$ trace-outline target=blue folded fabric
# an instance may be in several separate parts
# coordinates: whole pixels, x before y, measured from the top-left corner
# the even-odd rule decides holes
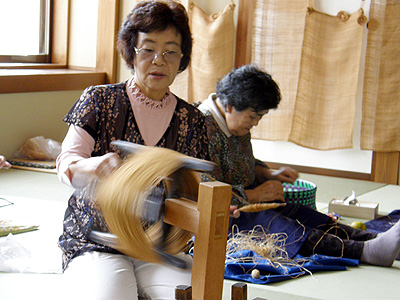
[[[395,210],[388,214],[388,215],[366,222],[367,230],[370,231],[376,232],[378,233],[386,231],[391,228],[394,224],[400,220],[400,210]]]
[[[245,250],[241,250],[230,255],[231,257],[236,259],[253,257],[257,257],[256,263],[251,262],[239,263],[235,261],[225,263],[225,279],[238,280],[258,284],[265,284],[287,280],[299,277],[300,276],[320,271],[337,271],[346,270],[348,266],[359,266],[359,260],[326,256],[319,255],[315,255],[308,257],[304,257],[300,255],[296,255],[293,260],[300,261],[298,266],[283,267],[277,265],[273,265],[267,260],[263,259],[253,251]],[[258,269],[261,275],[259,279],[252,278],[251,271],[254,269]]]

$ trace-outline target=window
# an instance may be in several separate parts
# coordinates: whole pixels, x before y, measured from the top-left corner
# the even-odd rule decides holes
[[[51,0],[0,0],[0,62],[5,63],[47,63],[51,61],[50,54],[50,22]]]
[[[90,85],[103,84],[109,82],[116,82],[117,53],[115,49],[115,39],[119,26],[119,0],[113,0],[93,2],[98,8],[96,61],[94,69],[70,64],[74,57],[70,58],[70,54],[74,52],[69,50],[69,37],[77,32],[70,32],[69,20],[75,18],[70,14],[75,12],[70,6],[85,1],[74,0],[0,0],[0,94],[12,93],[54,91],[81,90]],[[35,21],[24,20],[27,16],[21,12],[27,10],[24,6],[33,3],[49,3],[43,11],[49,12],[51,23],[50,37],[36,39],[41,40],[48,40],[50,51],[48,55],[49,60],[45,63],[27,61],[28,55],[15,55],[26,59],[18,64],[14,59],[12,63],[1,61],[3,47],[7,30],[17,23],[21,23],[24,28],[22,33],[15,33],[16,37],[12,39],[12,43],[21,43],[25,52],[28,34],[38,36],[33,33],[28,33],[28,28],[34,27]],[[6,14],[14,15],[7,22],[3,20]],[[43,56],[40,51],[36,50],[36,56]],[[37,45],[35,49],[41,49]],[[32,11],[29,15],[33,15]]]

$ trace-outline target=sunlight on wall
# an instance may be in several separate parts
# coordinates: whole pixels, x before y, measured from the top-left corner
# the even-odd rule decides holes
[[[97,32],[98,8],[98,0],[88,0],[82,1],[76,0],[72,0],[70,4],[71,13],[69,43],[69,59],[68,64],[71,66],[77,66],[91,68],[96,68]]]

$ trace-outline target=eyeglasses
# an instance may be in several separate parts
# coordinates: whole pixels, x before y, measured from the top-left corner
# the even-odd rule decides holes
[[[175,51],[168,51],[168,50],[162,53],[161,54],[156,52],[155,50],[146,48],[134,48],[137,55],[141,60],[154,62],[153,61],[155,60],[161,55],[165,62],[168,63],[175,63],[179,62],[183,55],[182,53]]]

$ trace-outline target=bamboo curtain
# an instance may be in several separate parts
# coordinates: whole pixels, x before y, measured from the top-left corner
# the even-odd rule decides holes
[[[254,26],[252,61],[261,66],[275,78],[280,85],[283,97],[280,107],[266,118],[262,122],[253,132],[253,137],[272,140],[288,140],[308,148],[327,150],[327,149],[352,148],[353,128],[355,113],[357,86],[362,46],[362,39],[366,21],[362,10],[349,15],[343,12],[334,17],[317,11],[308,5],[310,1],[298,1],[278,0],[264,1],[258,0],[256,7],[256,14]]]
[[[224,8],[221,12],[208,15],[191,1],[188,5],[188,11],[193,39],[193,48],[190,66],[186,71],[178,75],[171,89],[176,94],[189,102],[194,102],[201,101],[207,98],[209,94],[215,91],[216,83],[227,73],[234,67],[235,37],[234,12],[235,4],[232,2]]]

